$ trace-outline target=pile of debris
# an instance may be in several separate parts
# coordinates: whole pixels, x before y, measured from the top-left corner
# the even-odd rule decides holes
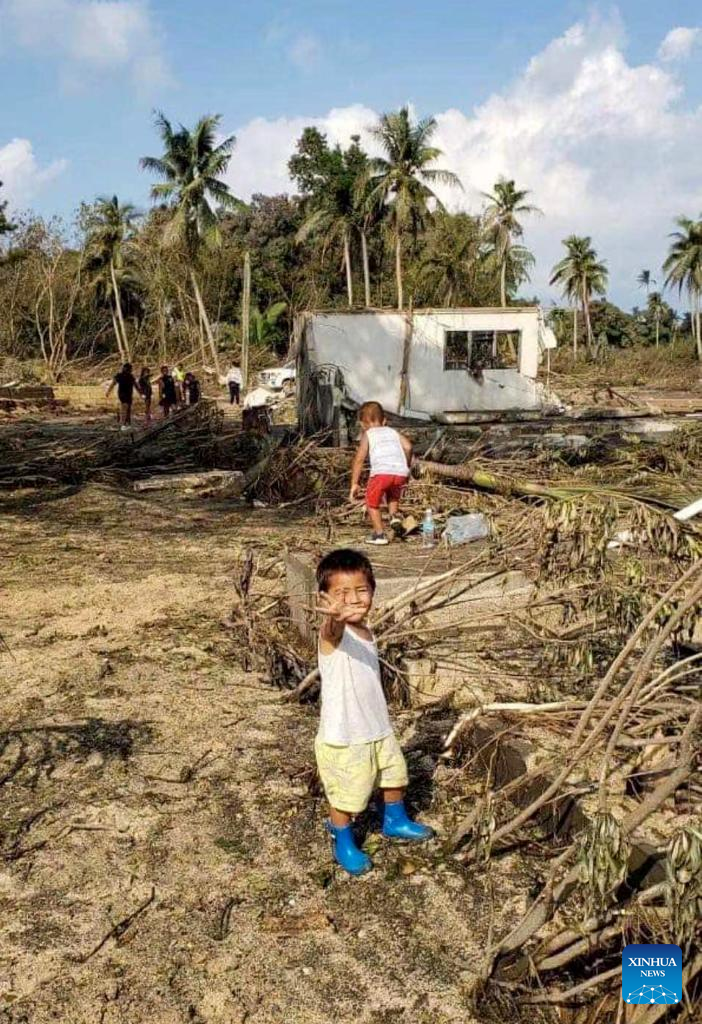
[[[5,385],[0,385],[0,413],[11,415],[18,413],[36,412],[49,410],[54,411],[64,408],[68,405],[67,401],[56,399],[53,389],[49,386],[34,384],[22,384],[13,382]]]
[[[444,448],[440,462],[422,458],[408,494],[408,509],[419,515],[429,505],[443,523],[458,513],[483,512],[491,535],[461,547],[423,552],[412,537],[375,556],[380,601],[374,620],[388,696],[423,720],[432,716],[434,744],[421,750],[434,764],[433,782],[450,827],[445,853],[489,893],[491,871],[507,854],[543,863],[537,895],[508,934],[493,936],[482,981],[473,995],[484,1020],[523,1019],[539,1007],[567,1007],[576,1024],[615,1019],[620,1000],[621,949],[630,942],[676,942],[686,951],[685,998],[694,1006],[702,981],[702,756],[702,525],[695,515],[676,519],[672,512],[702,493],[701,429],[693,426],[661,443],[619,445],[604,439],[583,456],[530,449],[502,461],[490,460],[470,441]],[[280,559],[246,557],[229,623],[248,662],[291,700],[315,700],[318,689],[313,640],[313,566],[319,554],[333,544],[344,544],[362,528],[360,510],[342,501],[348,484],[348,455],[304,440],[271,456],[256,492],[280,506],[310,503],[318,528],[304,531],[285,594],[270,583],[281,572]],[[655,1024],[667,1010],[659,1006],[638,1009],[637,1024]]]
[[[212,466],[216,460],[223,419],[221,411],[212,403],[204,401],[137,433],[106,432],[103,422],[93,425],[39,421],[28,422],[10,432],[0,433],[0,487],[8,488],[53,486],[59,484],[79,484],[88,479],[131,479],[154,473],[180,471]]]

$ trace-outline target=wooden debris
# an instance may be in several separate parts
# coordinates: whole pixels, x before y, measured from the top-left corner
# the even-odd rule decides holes
[[[225,470],[212,470],[200,473],[176,474],[148,478],[136,481],[133,485],[133,489],[138,492],[147,491],[170,490],[193,490],[205,488],[219,488],[226,487],[230,492],[236,490],[243,491],[244,483],[244,475],[241,471]]]

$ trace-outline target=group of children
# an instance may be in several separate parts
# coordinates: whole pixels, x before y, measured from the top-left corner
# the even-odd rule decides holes
[[[366,809],[376,788],[382,793],[382,834],[388,838],[408,842],[426,841],[434,836],[432,829],[409,818],[404,801],[408,778],[406,763],[390,719],[382,687],[377,646],[368,621],[376,589],[373,567],[365,554],[351,549],[338,549],[324,556],[316,570],[322,623],[319,631],[318,660],[321,683],[321,713],[315,748],[318,771],[331,812],[326,826],[331,834],[335,861],[351,875],[361,875],[373,868],[370,858],[358,845],[351,820]],[[364,499],[373,530],[367,542],[374,545],[387,544],[381,509],[386,503],[392,527],[399,527],[399,505],[410,473],[412,441],[388,426],[381,404],[367,401],[359,411],[361,438],[352,466],[349,500],[356,501],[366,460],[370,460],[370,475]]]
[[[135,391],[141,396],[144,402],[145,421],[148,425],[152,420],[152,402],[154,384],[158,390],[158,402],[164,417],[168,417],[173,411],[197,403],[201,396],[201,387],[196,375],[191,372],[184,373],[179,365],[172,367],[165,365],[161,366],[159,376],[152,383],[150,367],[143,367],[138,378],[134,376],[132,365],[128,361],[114,377],[107,391],[108,396],[116,386],[119,405],[119,419],[121,431],[130,430],[133,399]]]

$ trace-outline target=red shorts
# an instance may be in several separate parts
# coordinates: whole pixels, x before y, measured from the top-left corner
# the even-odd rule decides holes
[[[404,476],[385,474],[380,474],[371,477],[368,482],[366,490],[366,506],[371,509],[379,509],[384,497],[388,503],[399,502],[403,495],[408,478]]]

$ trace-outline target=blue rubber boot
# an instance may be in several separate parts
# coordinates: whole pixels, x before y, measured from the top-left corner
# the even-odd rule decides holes
[[[383,834],[387,837],[411,841],[426,841],[434,836],[434,831],[429,826],[413,821],[408,817],[404,803],[401,799],[400,801],[385,803],[384,807]]]
[[[337,863],[350,874],[356,876],[361,875],[371,870],[372,864],[370,859],[357,845],[350,825],[343,827],[334,826],[329,820],[325,825],[333,838],[333,854]]]

